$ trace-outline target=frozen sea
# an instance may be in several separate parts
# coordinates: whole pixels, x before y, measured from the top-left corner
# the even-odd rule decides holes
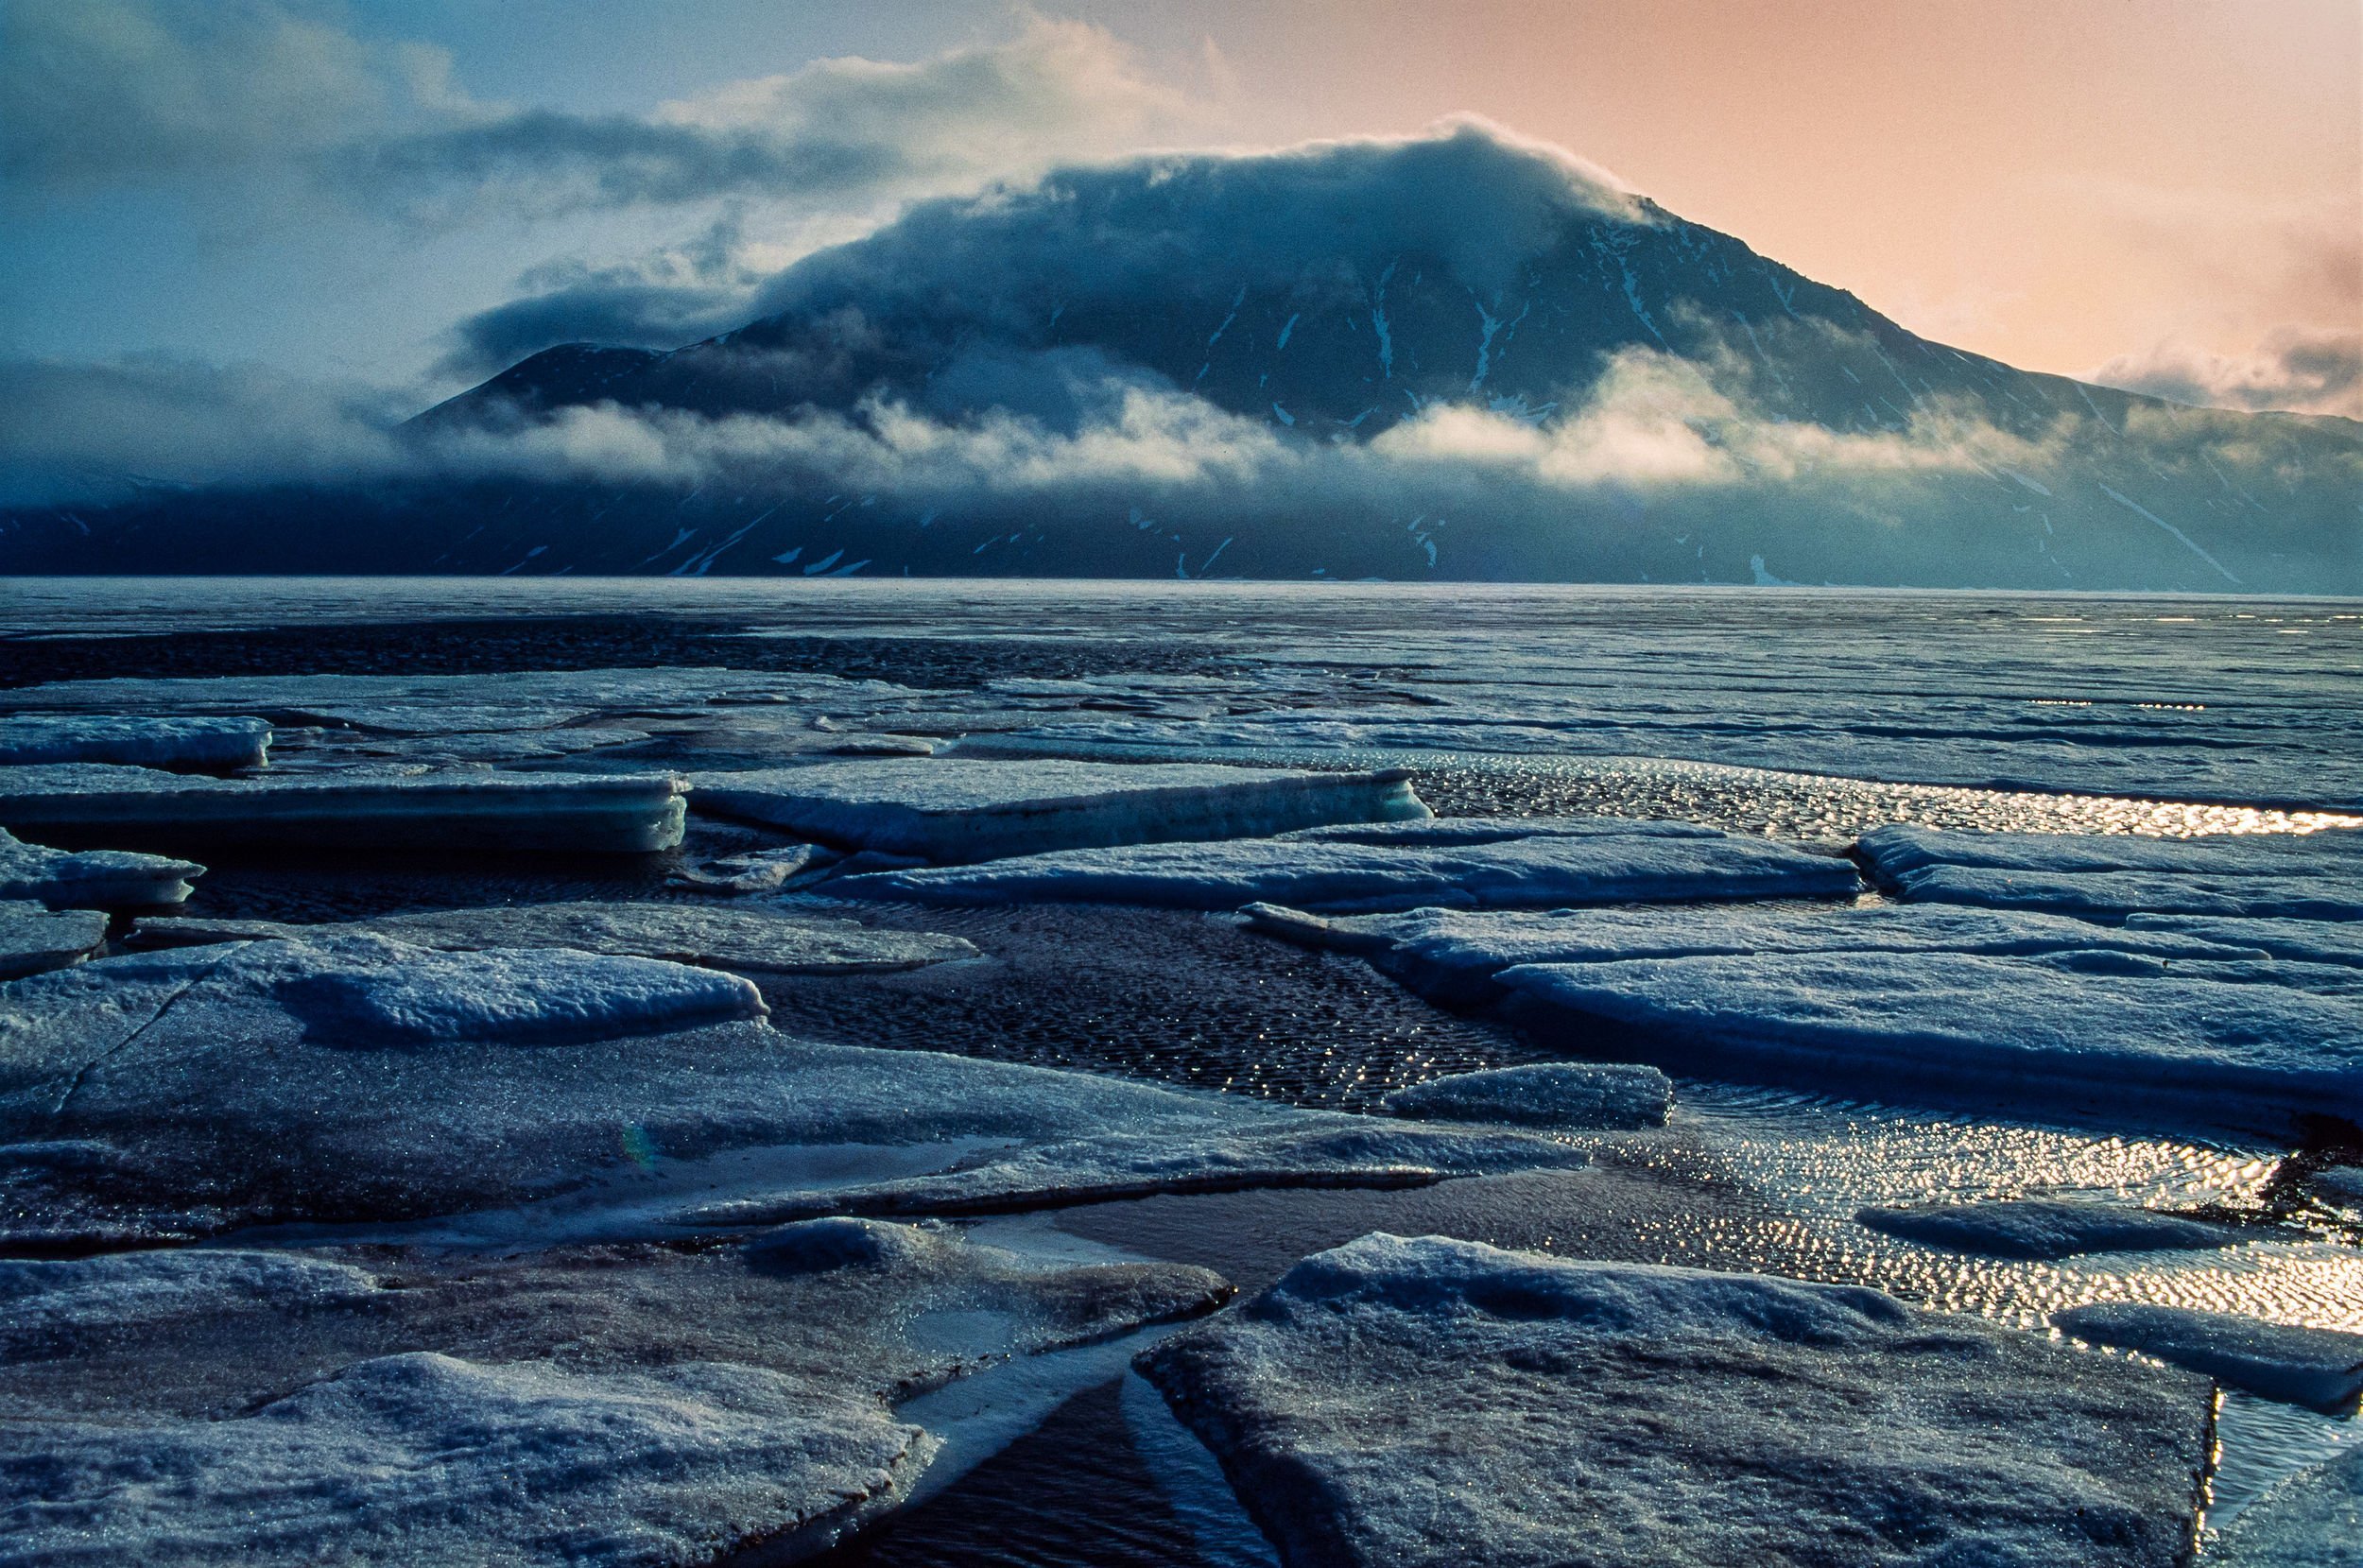
[[[2326,600],[1538,587],[508,578],[500,579],[16,579],[0,585],[0,714],[258,715],[272,720],[274,773],[456,767],[548,774],[740,773],[806,759],[816,740],[877,754],[1401,770],[1440,818],[1667,818],[1835,853],[1879,825],[2175,839],[2349,834],[2363,824],[2363,603]],[[1251,1293],[1307,1254],[1378,1229],[1635,1263],[1669,1263],[1859,1284],[2046,1335],[2048,1314],[2092,1301],[2140,1301],[2363,1333],[2363,1213],[2306,1190],[2304,1172],[2363,1159],[2353,1125],[2101,1103],[2031,1105],[2004,1093],[1916,1096],[1760,1074],[1677,1072],[1675,1114],[1664,1129],[1578,1134],[1592,1185],[1516,1173],[1395,1191],[1270,1189],[1122,1198],[981,1227],[1051,1257],[1062,1249],[1210,1266]],[[800,902],[829,916],[966,939],[980,959],[873,974],[753,974],[779,1030],[837,1044],[929,1049],[1362,1114],[1397,1089],[1452,1073],[1550,1060],[1555,1048],[1491,1010],[1436,1007],[1352,954],[1290,946],[1193,909],[1044,903],[950,907],[829,897],[824,883]],[[989,1373],[971,1410],[941,1393],[943,1431],[972,1434],[958,1477],[826,1560],[883,1564],[1225,1563],[1271,1560],[1195,1442],[1116,1357],[993,1401]],[[208,855],[186,915],[310,923],[487,904],[699,900],[674,876],[686,864],[772,847],[782,835],[693,814],[681,850],[641,857],[241,847]],[[2033,1195],[2167,1206],[2239,1228],[2237,1246],[2023,1260],[1952,1252],[1855,1225],[1856,1210]],[[2273,1481],[2353,1444],[2355,1423],[2227,1392],[2209,1523],[2222,1525]],[[362,1226],[305,1232],[285,1245],[516,1249],[520,1228]]]

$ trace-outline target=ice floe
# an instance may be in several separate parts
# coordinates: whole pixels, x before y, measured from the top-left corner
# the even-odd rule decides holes
[[[870,1253],[824,1272],[778,1266],[800,1249],[792,1235],[699,1256],[617,1248],[440,1266],[430,1258],[368,1253],[376,1274],[341,1261],[247,1252],[150,1253],[77,1263],[0,1265],[0,1292],[32,1332],[0,1353],[0,1561],[102,1560],[166,1564],[437,1561],[628,1566],[805,1557],[906,1499],[940,1443],[889,1402],[997,1361],[1054,1352],[1208,1311],[1228,1292],[1208,1271],[1167,1265],[1069,1263],[1024,1257],[945,1231],[872,1225]]]
[[[2363,1568],[2363,1444],[2353,1444],[2331,1460],[2288,1476],[2245,1508],[2207,1554],[2208,1563],[2225,1568]]]
[[[260,921],[181,917],[142,922],[134,935],[143,945],[176,946],[258,939],[325,940],[343,936],[377,936],[419,947],[447,950],[503,948],[563,948],[596,954],[623,955],[725,969],[806,974],[893,972],[977,956],[974,944],[954,936],[867,927],[849,920],[809,917],[748,906],[623,902],[543,904],[435,910],[311,926]]]
[[[109,922],[106,914],[92,910],[50,910],[37,901],[0,900],[0,980],[11,979],[78,963],[106,940]]]
[[[1427,816],[1403,772],[1297,772],[1205,765],[1125,765],[1055,760],[1015,761],[944,758],[830,763],[749,772],[696,774],[697,810],[762,824],[831,844],[954,865],[1060,850],[1267,835],[1329,823],[1387,820]]]
[[[807,843],[723,856],[682,868],[667,876],[672,886],[722,896],[746,896],[778,892],[822,869],[837,856]]]
[[[1544,1039],[1567,1042],[1589,1054],[1645,1055],[1659,1063],[1804,1077],[1871,1094],[1914,1087],[2009,1093],[2031,1110],[2059,1111],[2104,1095],[2113,1107],[2149,1101],[2208,1115],[2321,1113],[2363,1118],[2363,1009],[2353,996],[2277,984],[2232,964],[2233,978],[2200,977],[2134,955],[2104,951],[2020,957],[1874,951],[1693,956],[1595,963],[1522,965],[1500,974],[1514,1016]]]
[[[2094,1343],[2131,1350],[2214,1378],[2228,1387],[2331,1414],[2353,1414],[2363,1392],[2363,1335],[2267,1322],[2235,1315],[2148,1303],[2112,1301],[2075,1307],[2054,1314],[2052,1321],[2073,1336]]]
[[[1898,824],[1864,834],[1857,848],[1880,877],[1908,900],[2036,910],[2104,918],[2147,914],[2348,922],[2363,919],[2363,834],[2229,836],[2172,840],[2113,836],[1954,833]]]
[[[219,944],[112,957],[0,986],[0,1245],[55,1249],[206,1235],[258,1222],[407,1221],[573,1197],[598,1215],[637,1206],[701,1226],[741,1226],[828,1214],[972,1213],[1045,1207],[1136,1194],[1270,1185],[1410,1185],[1468,1174],[1580,1165],[1581,1152],[1544,1134],[1375,1119],[936,1053],[804,1043],[751,1021],[655,1029],[759,1004],[743,979],[649,960],[552,952],[436,952],[348,939]]]
[[[1305,945],[1362,955],[1425,996],[1462,1006],[1498,999],[1504,992],[1493,977],[1521,964],[1598,963],[1630,959],[1828,952],[1963,953],[2005,957],[2109,951],[2155,958],[2235,962],[2270,956],[2264,943],[2182,930],[2116,930],[2069,917],[1935,905],[1747,906],[1486,911],[1434,909],[1329,919],[1261,903],[1245,910],[1252,929]]]
[[[1657,1068],[1636,1064],[1567,1062],[1530,1064],[1454,1075],[1396,1090],[1385,1098],[1384,1107],[1397,1115],[1573,1129],[1636,1129],[1665,1124],[1674,1093],[1669,1079]]]
[[[2171,933],[2227,947],[2251,948],[2270,956],[2309,963],[2363,967],[2363,923],[2285,919],[2143,914],[2133,914],[2124,922],[2126,932]]]
[[[295,847],[445,847],[643,853],[671,848],[683,836],[683,784],[671,775],[620,776],[469,772],[315,775],[296,778],[226,779],[172,774],[146,768],[87,764],[0,769],[0,825],[15,831],[151,846],[211,842]]]
[[[1909,1207],[1870,1207],[1856,1212],[1857,1222],[1882,1232],[1953,1250],[2016,1259],[2055,1259],[2094,1252],[2159,1249],[2204,1249],[2232,1246],[2243,1238],[2232,1228],[2159,1212],[2130,1204],[2080,1198],[2028,1198]]]
[[[1540,819],[1531,828],[1477,841],[1439,844],[1363,842],[1319,835],[1050,853],[978,866],[928,869],[847,878],[831,886],[837,896],[904,899],[948,904],[1030,902],[1124,903],[1183,908],[1228,909],[1261,901],[1311,910],[1401,909],[1430,905],[1497,907],[1732,899],[1845,897],[1860,887],[1851,863],[1785,845],[1713,832],[1661,833],[1654,824],[1575,834]]]
[[[1631,1264],[1566,1261],[1453,1240],[1372,1235],[1303,1260],[1252,1303],[1164,1341],[1137,1364],[1219,1459],[1248,1508],[1289,1562],[1384,1565],[1726,1564],[1777,1561],[2151,1565],[2183,1563],[2210,1429],[2206,1386],[2174,1372],[2097,1357],[1978,1321],[1917,1311],[1876,1290]]]
[[[203,866],[163,856],[112,850],[71,852],[19,841],[0,826],[0,900],[38,902],[54,908],[111,908],[158,906],[182,903],[191,893],[190,880],[203,873]]]
[[[351,938],[312,948],[287,944],[293,951],[273,987],[317,1037],[337,1042],[491,1042],[601,1039],[767,1016],[760,991],[743,977],[661,960],[559,949],[477,949],[459,955],[382,939]]]
[[[72,763],[116,764],[177,769],[221,771],[265,766],[273,727],[261,718],[84,715],[19,715],[0,718],[0,766]]]

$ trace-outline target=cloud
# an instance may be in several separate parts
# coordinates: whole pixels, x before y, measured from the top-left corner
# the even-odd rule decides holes
[[[2292,326],[2275,330],[2247,354],[2222,354],[2179,340],[2167,340],[2142,353],[2118,355],[2085,374],[2084,380],[2191,405],[2249,411],[2277,410],[2363,419],[2363,332]]]
[[[1035,18],[1009,42],[955,49],[916,63],[888,63],[854,58],[819,61],[792,74],[733,82],[641,115],[585,115],[532,109],[354,148],[348,164],[358,186],[427,212],[484,206],[547,215],[586,209],[674,205],[733,197],[858,204],[975,184],[990,176],[1028,174],[1057,161],[1096,157],[1205,128],[1205,112],[1183,95],[1147,77],[1126,46],[1095,26]]]
[[[70,364],[40,360],[0,360],[0,505],[26,505],[114,500],[137,483],[361,483],[404,471],[416,461],[395,433],[405,410],[381,389],[302,381],[255,366],[218,366],[164,356],[138,356],[103,364]]]
[[[0,177],[52,193],[216,173],[235,167],[302,163],[364,134],[392,134],[404,126],[445,119],[467,110],[448,83],[449,57],[426,45],[368,43],[306,9],[250,0],[169,7],[155,0],[14,0],[0,9]]]

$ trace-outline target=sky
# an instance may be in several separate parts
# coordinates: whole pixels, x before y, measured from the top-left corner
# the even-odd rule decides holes
[[[2013,363],[2215,405],[2363,415],[2363,9],[2351,0],[1566,0],[1562,3],[1165,0],[1158,4],[722,0],[0,0],[0,383],[65,404],[133,374],[235,372],[259,408],[327,398],[391,419],[462,388],[533,345],[533,302],[591,288],[642,299],[641,331],[702,336],[798,255],[875,228],[911,201],[1155,147],[1265,148],[1329,137],[1411,133],[1465,112],[1567,149],[1628,187],[1861,299],[1919,333]]]

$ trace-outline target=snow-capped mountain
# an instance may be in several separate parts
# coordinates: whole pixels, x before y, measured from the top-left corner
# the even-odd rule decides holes
[[[923,205],[865,239],[812,254],[770,283],[750,325],[677,350],[561,344],[416,419],[404,435],[415,467],[362,485],[150,494],[108,510],[18,514],[0,536],[0,569],[1104,575],[1707,581],[2363,592],[2363,429],[2347,421],[2192,409],[2011,367],[1921,338],[1862,303],[1539,150],[1474,126],[1422,140],[1326,145],[1276,154],[1173,156],[1060,172],[1037,186]]]

